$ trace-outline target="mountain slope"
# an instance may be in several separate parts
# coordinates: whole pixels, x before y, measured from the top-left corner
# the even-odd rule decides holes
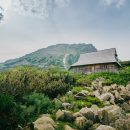
[[[9,60],[1,64],[0,65],[0,70],[1,70],[5,69],[10,68],[21,65],[29,65],[36,66],[42,68],[46,68],[53,67],[58,66],[56,67],[64,68],[66,69],[70,67],[70,65],[71,65],[77,61],[80,55],[81,54],[91,52],[97,51],[97,50],[92,44],[88,44],[83,43],[79,44],[59,44],[50,46],[46,48],[41,49],[26,55],[22,57],[11,60]]]

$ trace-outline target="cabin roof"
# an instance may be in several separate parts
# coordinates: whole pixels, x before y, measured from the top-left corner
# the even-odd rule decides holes
[[[118,62],[116,50],[115,48],[111,48],[111,49],[100,50],[100,51],[83,54],[81,54],[79,59],[78,62],[74,63],[71,67],[78,66],[89,65],[93,64],[106,63],[118,63],[116,64],[120,65],[119,60]]]

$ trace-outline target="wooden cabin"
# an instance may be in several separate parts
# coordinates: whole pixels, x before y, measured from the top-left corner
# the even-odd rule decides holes
[[[79,59],[78,62],[77,62],[70,67],[70,70],[76,73],[83,73],[85,74],[99,72],[117,72],[121,66],[118,59],[117,53],[115,48],[111,48],[111,49],[102,50],[100,51],[94,52],[83,54],[81,54]]]

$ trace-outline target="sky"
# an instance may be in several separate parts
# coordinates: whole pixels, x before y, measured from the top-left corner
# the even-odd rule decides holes
[[[120,60],[130,60],[130,0],[0,0],[0,62],[3,62],[9,59],[14,59],[12,58],[20,57],[36,50],[42,48],[59,43],[91,43],[99,50],[111,48],[116,48]]]

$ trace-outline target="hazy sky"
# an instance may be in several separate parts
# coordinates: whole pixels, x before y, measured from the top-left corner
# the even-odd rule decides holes
[[[15,58],[26,54],[36,50],[40,48],[43,48],[53,44],[60,43],[92,43],[98,50],[116,47],[120,59],[125,60],[130,60],[130,0],[0,0],[0,19],[2,15],[4,16],[0,23],[0,63],[8,59]]]

